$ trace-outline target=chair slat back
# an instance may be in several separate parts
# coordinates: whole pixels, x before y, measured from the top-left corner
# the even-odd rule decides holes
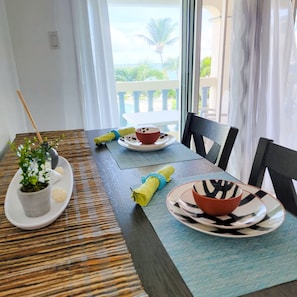
[[[261,188],[265,173],[268,170],[276,196],[282,203],[287,210],[296,215],[297,215],[297,197],[294,185],[293,180],[297,180],[297,151],[275,144],[272,140],[260,137],[248,183]]]
[[[197,153],[224,170],[227,168],[228,163],[233,146],[238,133],[238,129],[224,124],[220,123],[204,118],[198,116],[197,114],[188,112],[187,117],[183,134],[182,141],[183,144],[190,148],[191,144],[191,140],[193,139],[195,147]],[[205,138],[210,139],[213,143],[209,150],[206,149]]]

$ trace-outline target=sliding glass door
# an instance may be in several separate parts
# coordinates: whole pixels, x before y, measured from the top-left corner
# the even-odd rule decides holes
[[[158,126],[164,131],[175,134],[178,138],[183,125],[181,121],[187,111],[194,111],[205,117],[220,121],[227,121],[228,101],[229,54],[231,11],[231,1],[187,0],[145,0],[141,1],[133,0],[108,0],[108,7],[116,85],[121,126],[136,126],[152,124]]]
[[[121,126],[137,126],[153,124],[160,127],[164,131],[177,133],[179,126],[179,80],[180,34],[180,5],[179,0],[165,1],[124,1],[108,0],[109,18],[111,30],[111,35],[117,92],[118,97]]]

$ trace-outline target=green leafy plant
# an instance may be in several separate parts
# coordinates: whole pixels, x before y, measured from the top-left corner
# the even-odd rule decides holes
[[[10,148],[15,152],[18,159],[18,165],[22,172],[21,175],[22,177],[20,183],[22,192],[35,192],[43,189],[47,187],[49,183],[49,168],[51,168],[50,157],[50,149],[57,148],[58,144],[62,137],[50,143],[46,141],[40,144],[36,137],[32,138],[34,139],[25,138],[23,144],[16,146],[15,143],[10,143]]]

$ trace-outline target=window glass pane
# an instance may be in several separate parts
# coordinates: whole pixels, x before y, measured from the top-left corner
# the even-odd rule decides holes
[[[198,109],[201,116],[222,122],[227,122],[229,97],[229,71],[230,49],[231,23],[232,19],[231,17],[232,1],[227,1],[215,0],[217,1],[204,0],[203,3],[202,18],[201,41],[200,83],[200,98]]]
[[[164,1],[124,1],[108,0],[108,4],[115,73],[121,122],[121,126],[139,126],[153,124],[160,127],[165,132],[173,132],[178,137],[179,108],[178,103],[179,89],[179,66],[180,46],[179,42],[180,26],[180,4],[178,0]]]

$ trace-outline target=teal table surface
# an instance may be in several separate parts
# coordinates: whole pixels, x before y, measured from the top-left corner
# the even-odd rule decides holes
[[[169,212],[166,206],[166,197],[170,190],[177,186],[194,180],[211,178],[226,179],[234,179],[225,172],[215,174],[195,176],[191,177],[174,179],[161,190],[156,192],[149,205],[143,209],[166,249],[194,296],[205,297],[224,297],[238,296],[297,279],[297,221],[295,217],[288,213],[283,224],[277,230],[265,235],[247,238],[223,238],[202,233],[185,226],[174,218]]]
[[[202,157],[197,154],[180,143],[176,142],[169,146],[161,150],[148,152],[142,152],[130,150],[126,148],[119,145],[117,141],[113,141],[106,144],[113,157],[116,161],[118,165],[121,169],[125,169],[160,164],[165,164],[173,162],[180,162],[182,161],[199,159]]]

